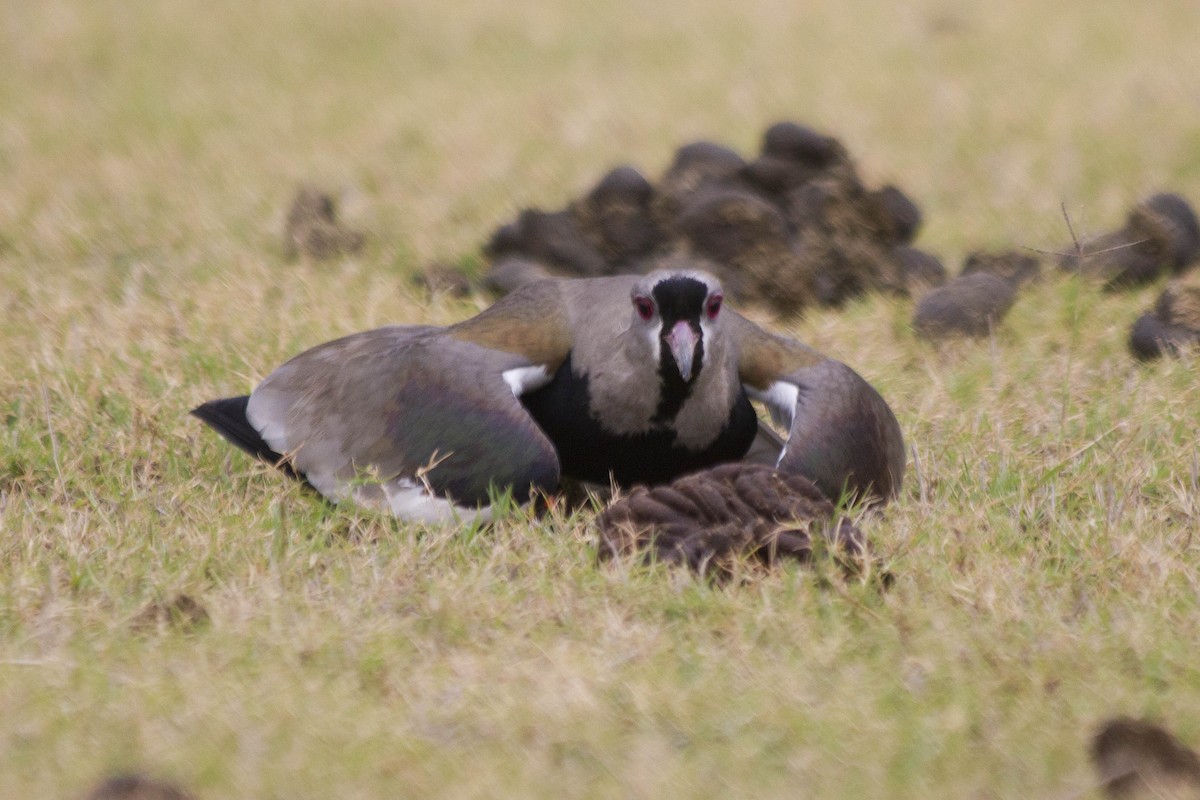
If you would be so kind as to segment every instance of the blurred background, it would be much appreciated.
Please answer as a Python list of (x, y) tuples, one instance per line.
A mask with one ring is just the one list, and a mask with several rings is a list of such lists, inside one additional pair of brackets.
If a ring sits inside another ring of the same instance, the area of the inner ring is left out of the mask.
[(769, 123), (790, 118), (842, 139), (870, 184), (896, 183), (919, 203), (927, 221), (917, 243), (953, 264), (972, 247), (1004, 245), (1056, 248), (1070, 240), (1059, 208), (1064, 202), (1081, 233), (1116, 226), (1135, 199), (1160, 189), (1200, 199), (1200, 5), (1186, 0), (1136, 6), (1115, 2), (1017, 0), (1000, 8), (932, 0), (895, 4), (867, 2), (542, 2), (215, 2), (202, 7), (161, 0), (133, 4), (112, 0), (82, 3), (49, 1), (5, 4), (0, 52), (0, 226), (7, 271), (52, 262), (58, 266), (133, 253), (175, 273), (276, 250), (283, 211), (296, 184), (307, 180), (340, 192), (345, 212), (373, 233), (381, 260), (401, 271), (430, 260), (468, 261), (495, 227), (526, 206), (559, 207), (617, 164), (632, 164), (653, 180), (665, 170), (677, 145), (703, 137), (751, 155)]
[[(1061, 251), (1079, 237), (1117, 229), (1140, 198), (1167, 190), (1200, 204), (1200, 4), (1194, 0), (1010, 0), (1004, 3), (744, 0), (740, 2), (317, 0), (4, 0), (0, 12), (0, 797), (72, 797), (115, 768), (162, 770), (211, 797), (435, 796), (791, 796), (799, 785), (818, 797), (1071, 797), (1096, 785), (1085, 748), (1097, 721), (1116, 713), (1162, 713), (1190, 744), (1200, 740), (1198, 709), (1196, 361), (1166, 359), (1147, 369), (1129, 356), (1128, 331), (1164, 282), (1117, 294), (1064, 278), (1030, 286), (988, 338), (935, 347), (913, 334), (911, 300), (881, 295), (770, 322), (860, 371), (895, 408), (914, 456), (903, 495), (868, 531), (898, 581), (887, 595), (790, 571), (726, 593), (672, 574), (596, 569), (592, 520), (508, 521), (487, 533), (426, 532), (344, 507), (330, 509), (228, 447), (186, 414), (198, 402), (245, 391), (285, 358), (332, 337), (392, 322), (452, 323), (491, 301), (430, 291), (409, 279), (434, 262), (478, 275), (489, 236), (525, 208), (560, 209), (621, 163), (657, 181), (681, 144), (705, 138), (754, 156), (769, 124), (789, 119), (841, 140), (867, 186), (898, 185), (924, 212), (915, 245), (940, 257), (952, 274), (975, 248)], [(289, 205), (301, 183), (331, 191), (347, 225), (366, 234), (361, 251), (327, 261), (288, 258), (282, 235)], [(177, 598), (204, 612), (200, 633), (169, 619)]]

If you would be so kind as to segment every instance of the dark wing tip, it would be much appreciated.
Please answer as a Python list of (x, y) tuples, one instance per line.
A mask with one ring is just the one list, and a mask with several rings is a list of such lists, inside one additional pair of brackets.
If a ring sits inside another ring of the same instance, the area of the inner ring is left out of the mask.
[(192, 409), (189, 413), (206, 423), (229, 442), (246, 452), (266, 462), (279, 467), (292, 477), (301, 478), (281, 454), (272, 449), (248, 420), (246, 413), (249, 395), (245, 395), (208, 401)]

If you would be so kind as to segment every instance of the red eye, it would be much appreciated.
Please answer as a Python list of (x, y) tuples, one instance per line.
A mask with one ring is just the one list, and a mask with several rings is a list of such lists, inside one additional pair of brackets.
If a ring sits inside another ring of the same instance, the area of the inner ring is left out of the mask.
[(644, 320), (648, 321), (653, 317), (654, 311), (654, 306), (652, 301), (648, 298), (639, 296), (634, 298), (633, 302), (640, 317)]
[(723, 300), (723, 296), (718, 294), (711, 297), (708, 301), (706, 307), (706, 312), (709, 319), (714, 319), (719, 315)]

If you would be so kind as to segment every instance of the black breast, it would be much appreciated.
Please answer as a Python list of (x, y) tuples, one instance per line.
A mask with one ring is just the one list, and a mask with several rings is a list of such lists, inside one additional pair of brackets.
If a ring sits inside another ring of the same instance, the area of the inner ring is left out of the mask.
[[(741, 459), (748, 450), (757, 432), (756, 415), (746, 395), (740, 391), (721, 432), (709, 447), (701, 451), (691, 451), (677, 444), (671, 420), (660, 421), (647, 433), (635, 435), (618, 435), (604, 429), (588, 408), (588, 378), (575, 373), (569, 355), (548, 385), (521, 397), (521, 401), (557, 449), (563, 475), (607, 485), (610, 472), (620, 486), (666, 482), (680, 475), (719, 463)], [(647, 386), (646, 391), (654, 391), (655, 387)]]

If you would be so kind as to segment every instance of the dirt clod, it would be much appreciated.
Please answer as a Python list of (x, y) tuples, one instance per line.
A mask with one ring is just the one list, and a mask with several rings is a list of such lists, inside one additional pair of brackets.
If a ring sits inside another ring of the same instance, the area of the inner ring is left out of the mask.
[(286, 219), (283, 244), (285, 254), (290, 260), (301, 256), (317, 260), (324, 260), (358, 252), (365, 242), (365, 236), (360, 232), (345, 227), (338, 219), (335, 200), (332, 195), (305, 184), (297, 190)]
[(751, 560), (768, 566), (789, 559), (809, 563), (817, 552), (828, 550), (848, 569), (856, 569), (867, 552), (867, 542), (862, 532), (847, 520), (836, 520), (834, 506), (810, 480), (763, 465), (741, 463), (724, 465), (679, 478), (671, 483), (651, 488), (637, 487), (607, 508), (599, 518), (600, 536), (599, 559), (604, 560), (623, 555), (639, 554), (645, 559), (683, 565), (698, 573), (720, 577), (730, 575), (739, 561)]
[(683, 145), (656, 185), (631, 166), (614, 168), (589, 191), (560, 211), (527, 210), (495, 231), (484, 251), (492, 265), (483, 282), (494, 291), (506, 292), (542, 277), (579, 277), (646, 272), (666, 254), (683, 253), (707, 260), (735, 300), (765, 305), (784, 315), (801, 312), (815, 303), (836, 306), (855, 296), (870, 291), (907, 291), (904, 267), (890, 252), (913, 241), (921, 225), (921, 209), (900, 189), (891, 185), (869, 190), (863, 183), (845, 146), (835, 138), (791, 122), (781, 122), (766, 129), (760, 154), (749, 161), (730, 148), (706, 140)]
[(169, 783), (140, 775), (118, 775), (103, 780), (86, 795), (86, 800), (194, 800), (192, 795)]
[(160, 626), (172, 628), (184, 632), (195, 631), (209, 624), (210, 618), (204, 606), (187, 594), (179, 594), (169, 600), (161, 600), (153, 602), (140, 612), (134, 621), (134, 627), (140, 630), (152, 629)]
[(1004, 250), (1000, 251), (975, 251), (966, 256), (961, 274), (966, 275), (984, 272), (993, 274), (1008, 281), (1016, 288), (1035, 281), (1040, 277), (1040, 262), (1036, 256), (1016, 250)]
[(1012, 283), (989, 272), (979, 272), (960, 276), (941, 287), (931, 290), (919, 300), (912, 325), (919, 335), (930, 339), (954, 336), (986, 336), (998, 325), (1015, 301), (1016, 293)]
[(894, 265), (894, 273), (900, 277), (899, 285), (887, 287), (897, 294), (905, 296), (920, 295), (933, 288), (944, 285), (947, 280), (947, 272), (941, 261), (931, 254), (908, 245), (900, 245), (889, 251), (887, 255)]
[(1200, 756), (1165, 728), (1149, 721), (1127, 717), (1119, 717), (1105, 721), (1093, 736), (1090, 755), (1108, 796), (1113, 798), (1156, 797), (1200, 797)]
[(1100, 282), (1109, 290), (1139, 286), (1153, 281), (1167, 273), (1179, 273), (1200, 258), (1200, 224), (1193, 209), (1184, 198), (1172, 193), (1158, 193), (1139, 203), (1129, 212), (1124, 227), (1086, 240), (1079, 245), (1079, 252), (1070, 252), (1060, 258), (1060, 268)]
[(1150, 360), (1166, 355), (1179, 355), (1183, 350), (1200, 348), (1200, 274), (1193, 272), (1168, 284), (1159, 297), (1154, 308), (1137, 319), (1130, 332), (1129, 346), (1136, 358)]

